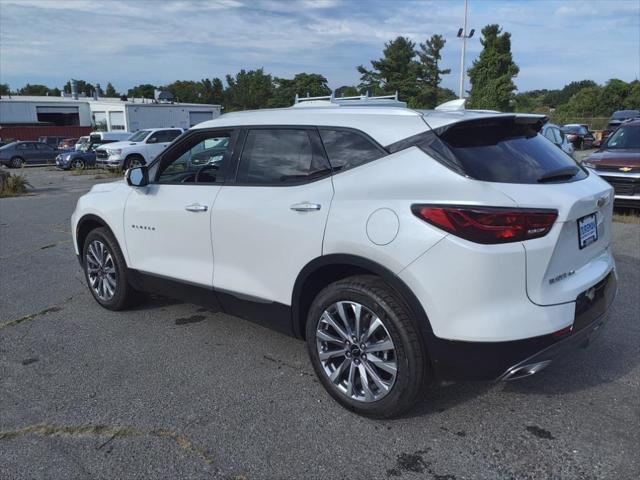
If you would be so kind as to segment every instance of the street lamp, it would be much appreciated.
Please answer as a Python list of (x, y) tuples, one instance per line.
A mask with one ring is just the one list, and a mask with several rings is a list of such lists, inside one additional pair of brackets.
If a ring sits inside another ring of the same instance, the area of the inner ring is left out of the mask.
[(466, 40), (472, 37), (475, 31), (473, 28), (467, 35), (467, 11), (468, 9), (467, 0), (465, 0), (464, 19), (463, 28), (458, 29), (457, 37), (463, 39), (462, 53), (461, 58), (460, 83), (459, 92), (459, 98), (464, 98), (464, 89), (465, 67)]

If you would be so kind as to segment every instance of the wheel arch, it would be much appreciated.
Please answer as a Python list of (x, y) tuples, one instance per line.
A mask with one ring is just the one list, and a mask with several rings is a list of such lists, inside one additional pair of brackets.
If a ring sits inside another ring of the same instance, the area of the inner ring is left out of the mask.
[(354, 255), (346, 254), (331, 254), (314, 259), (303, 268), (297, 278), (293, 288), (291, 308), (292, 316), (292, 328), (294, 335), (300, 338), (304, 338), (307, 313), (313, 300), (322, 289), (331, 283), (349, 276), (367, 274), (375, 275), (381, 278), (392, 288), (396, 291), (409, 308), (416, 322), (425, 343), (425, 347), (432, 330), (427, 314), (417, 298), (410, 289), (400, 278), (387, 268), (371, 260)]
[(84, 214), (79, 220), (76, 225), (75, 239), (78, 250), (81, 264), (83, 264), (83, 257), (82, 255), (84, 243), (86, 238), (91, 231), (97, 228), (106, 228), (117, 241), (117, 238), (113, 231), (104, 219), (94, 214)]

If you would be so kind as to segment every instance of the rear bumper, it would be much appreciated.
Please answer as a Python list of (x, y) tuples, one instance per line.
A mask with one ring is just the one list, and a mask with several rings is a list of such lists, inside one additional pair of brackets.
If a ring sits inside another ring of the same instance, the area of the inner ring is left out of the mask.
[(466, 342), (440, 339), (434, 336), (428, 339), (428, 346), (436, 379), (440, 381), (462, 381), (479, 380), (483, 381), (516, 379), (536, 373), (550, 364), (563, 354), (574, 349), (587, 347), (599, 333), (607, 320), (609, 308), (615, 297), (617, 290), (617, 279), (614, 269), (604, 279), (578, 296), (573, 324), (568, 328), (555, 333), (521, 340), (498, 342)]

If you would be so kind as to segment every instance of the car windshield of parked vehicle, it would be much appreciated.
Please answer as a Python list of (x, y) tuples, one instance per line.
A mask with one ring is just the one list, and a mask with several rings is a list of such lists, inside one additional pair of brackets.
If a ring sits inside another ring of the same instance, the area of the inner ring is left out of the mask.
[(441, 156), (451, 158), (451, 153), (466, 175), (484, 181), (510, 183), (535, 183), (577, 180), (585, 178), (586, 174), (571, 157), (551, 143), (536, 131), (535, 125), (518, 123), (509, 118), (505, 119), (496, 118), (490, 120), (462, 122), (444, 131), (440, 136), (444, 143), (435, 143), (436, 148), (447, 147), (450, 152), (438, 152)]
[(613, 133), (607, 142), (606, 147), (608, 149), (640, 149), (640, 126), (621, 127)]
[(128, 140), (129, 141), (136, 142), (140, 142), (144, 140), (149, 134), (151, 130), (140, 130), (131, 136)]

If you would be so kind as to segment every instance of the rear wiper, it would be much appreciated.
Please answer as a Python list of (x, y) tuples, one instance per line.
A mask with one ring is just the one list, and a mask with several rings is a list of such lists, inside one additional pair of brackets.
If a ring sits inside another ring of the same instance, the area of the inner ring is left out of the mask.
[(576, 166), (569, 166), (550, 171), (544, 174), (539, 178), (537, 180), (538, 183), (544, 183), (550, 181), (557, 180), (565, 178), (571, 178), (579, 172), (579, 168)]

